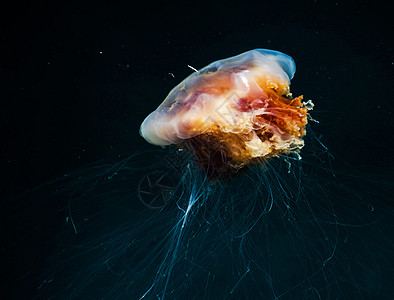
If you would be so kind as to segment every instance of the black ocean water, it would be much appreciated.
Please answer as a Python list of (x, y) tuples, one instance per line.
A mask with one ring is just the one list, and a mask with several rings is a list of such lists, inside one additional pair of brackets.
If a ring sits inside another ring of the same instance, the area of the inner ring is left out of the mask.
[[(97, 246), (116, 230), (107, 240), (126, 236), (122, 229), (129, 219), (131, 224), (143, 216), (151, 216), (158, 211), (149, 209), (139, 199), (125, 196), (134, 193), (143, 179), (163, 157), (139, 136), (139, 126), (146, 116), (160, 104), (172, 88), (193, 71), (188, 66), (198, 69), (216, 60), (228, 57), (256, 48), (279, 50), (293, 57), (298, 67), (291, 86), (292, 93), (313, 100), (315, 108), (311, 115), (320, 123), (310, 122), (315, 140), (307, 145), (303, 159), (308, 161), (308, 155), (316, 157), (323, 151), (316, 141), (323, 143), (331, 155), (323, 169), (327, 180), (319, 173), (306, 180), (313, 192), (320, 191), (322, 198), (330, 200), (330, 217), (335, 211), (350, 223), (338, 225), (340, 235), (334, 229), (326, 235), (338, 239), (332, 258), (338, 258), (325, 275), (321, 269), (319, 280), (294, 278), (297, 268), (313, 269), (298, 252), (295, 256), (301, 263), (295, 264), (277, 263), (288, 276), (264, 277), (267, 270), (253, 271), (253, 257), (231, 273), (222, 265), (215, 269), (220, 280), (213, 280), (214, 272), (202, 279), (196, 276), (163, 295), (169, 299), (195, 298), (200, 299), (393, 299), (393, 261), (393, 122), (394, 62), (391, 11), (370, 1), (324, 3), (320, 1), (288, 2), (253, 2), (193, 3), (179, 2), (157, 3), (109, 2), (104, 1), (56, 3), (42, 1), (16, 4), (3, 13), (1, 31), (2, 54), (0, 59), (1, 97), (1, 195), (2, 243), (1, 247), (3, 280), (1, 292), (4, 299), (138, 299), (144, 287), (160, 264), (152, 264), (130, 289), (126, 294), (116, 283), (122, 276), (92, 278), (81, 270), (97, 269), (98, 260), (123, 248), (114, 242), (107, 243), (113, 247), (102, 255), (96, 253), (88, 260), (89, 254), (78, 258), (78, 247)], [(110, 174), (108, 170), (137, 153), (144, 153), (137, 161), (138, 174), (109, 188), (101, 184), (93, 196), (79, 197), (85, 188), (92, 186), (98, 177)], [(284, 229), (278, 229), (284, 244), (278, 243), (270, 250), (256, 240), (255, 246), (268, 255), (291, 249), (304, 250), (309, 241), (302, 241), (302, 246)], [(141, 254), (126, 253), (139, 262), (161, 237), (156, 231), (145, 227), (152, 242), (142, 243)], [(56, 193), (64, 188), (77, 193), (70, 209), (69, 195)], [(159, 220), (165, 220), (166, 210), (177, 211), (176, 205), (172, 202), (160, 214)], [(322, 216), (313, 224), (325, 227), (330, 221)], [(57, 263), (64, 275), (49, 276)], [(120, 195), (109, 209), (107, 196)], [(311, 238), (310, 247), (318, 252), (317, 242)], [(340, 249), (346, 243), (346, 255), (341, 257)], [(293, 227), (302, 231), (308, 227), (304, 224)], [(164, 296), (146, 294), (147, 299)], [(204, 248), (196, 259), (204, 257)], [(233, 258), (243, 254), (231, 252)], [(222, 256), (221, 264), (229, 263)], [(267, 228), (276, 227), (272, 221)]]

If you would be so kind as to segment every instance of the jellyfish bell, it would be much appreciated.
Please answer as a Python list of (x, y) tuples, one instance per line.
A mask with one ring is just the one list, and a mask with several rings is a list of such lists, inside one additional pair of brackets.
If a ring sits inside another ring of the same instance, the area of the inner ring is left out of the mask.
[(250, 164), (264, 161), (272, 157), (299, 151), (304, 145), (303, 137), (306, 133), (305, 127), (307, 123), (308, 111), (312, 106), (302, 102), (303, 96), (293, 98), (290, 92), (290, 81), (293, 77), (296, 69), (294, 60), (289, 56), (278, 51), (262, 49), (255, 49), (236, 56), (214, 62), (187, 77), (171, 91), (161, 105), (144, 120), (139, 133), (151, 144), (162, 146), (174, 144), (189, 149), (202, 170), (211, 177), (218, 178), (227, 176)]

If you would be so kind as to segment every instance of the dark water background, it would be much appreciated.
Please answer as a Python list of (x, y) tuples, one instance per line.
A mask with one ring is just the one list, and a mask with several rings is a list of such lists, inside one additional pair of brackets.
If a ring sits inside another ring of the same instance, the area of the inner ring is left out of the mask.
[[(292, 84), (293, 95), (301, 94), (315, 103), (314, 118), (321, 122), (315, 130), (336, 158), (336, 166), (376, 175), (385, 180), (384, 187), (392, 190), (393, 158), (393, 130), (394, 60), (391, 10), (373, 1), (346, 2), (342, 1), (323, 3), (319, 1), (278, 1), (202, 3), (198, 2), (134, 3), (130, 1), (54, 3), (50, 1), (40, 1), (36, 3), (20, 3), (2, 12), (1, 24), (0, 91), (0, 133), (1, 137), (0, 154), (3, 178), (1, 182), (2, 216), (2, 270), (7, 278), (1, 291), (5, 299), (29, 299), (39, 283), (34, 276), (52, 248), (47, 242), (56, 235), (62, 224), (58, 222), (59, 208), (65, 203), (53, 202), (40, 203), (40, 198), (22, 197), (14, 201), (5, 200), (15, 195), (58, 177), (69, 171), (102, 159), (115, 162), (130, 155), (146, 143), (138, 134), (139, 125), (149, 112), (155, 109), (171, 89), (191, 72), (187, 64), (198, 69), (215, 60), (235, 55), (254, 48), (263, 48), (279, 50), (294, 57), (298, 69)], [(380, 198), (376, 190), (375, 206), (387, 211), (388, 215), (393, 214), (393, 197)], [(383, 272), (385, 279), (380, 283), (388, 288), (393, 279), (390, 264)], [(385, 217), (383, 227), (385, 237), (393, 236), (392, 222)], [(29, 207), (33, 202), (36, 206), (34, 215), (26, 214), (16, 216), (21, 207)], [(26, 234), (33, 227), (47, 228), (33, 235)], [(375, 299), (390, 299), (390, 294)]]

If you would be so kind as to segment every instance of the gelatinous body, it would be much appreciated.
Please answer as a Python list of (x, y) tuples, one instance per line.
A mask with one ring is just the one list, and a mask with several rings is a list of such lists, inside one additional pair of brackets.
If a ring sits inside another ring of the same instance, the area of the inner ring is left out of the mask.
[(233, 57), (217, 61), (190, 75), (172, 90), (161, 105), (145, 119), (140, 128), (141, 135), (150, 143), (163, 146), (173, 144), (185, 146), (192, 151), (202, 168), (212, 174), (227, 173), (238, 169), (249, 163), (292, 151), (299, 151), (304, 145), (303, 139), (308, 112), (312, 106), (302, 102), (302, 96), (293, 99), (289, 86), (296, 69), (293, 59), (289, 56), (277, 51), (261, 49), (255, 49)]

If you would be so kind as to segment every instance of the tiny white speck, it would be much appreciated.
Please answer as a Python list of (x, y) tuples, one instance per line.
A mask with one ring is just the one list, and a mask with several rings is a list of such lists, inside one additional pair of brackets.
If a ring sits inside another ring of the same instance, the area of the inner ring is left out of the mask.
[(198, 73), (198, 70), (195, 68), (189, 65), (187, 65), (189, 68)]

